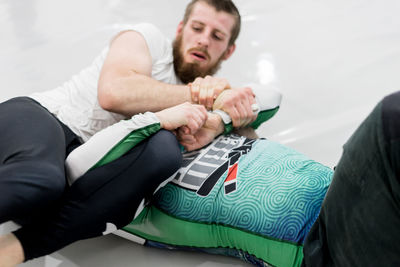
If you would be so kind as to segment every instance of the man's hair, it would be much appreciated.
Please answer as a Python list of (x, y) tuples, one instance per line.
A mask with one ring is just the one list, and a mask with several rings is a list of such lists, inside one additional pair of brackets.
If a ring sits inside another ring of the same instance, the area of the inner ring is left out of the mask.
[(209, 5), (215, 8), (217, 12), (218, 12), (222, 11), (232, 15), (235, 17), (235, 23), (232, 29), (231, 33), (231, 37), (229, 41), (229, 45), (230, 45), (234, 44), (239, 34), (241, 26), (241, 17), (239, 12), (237, 8), (234, 3), (230, 0), (192, 0), (187, 6), (185, 12), (183, 20), (183, 22), (185, 25), (188, 21), (194, 6), (197, 2), (204, 2)]

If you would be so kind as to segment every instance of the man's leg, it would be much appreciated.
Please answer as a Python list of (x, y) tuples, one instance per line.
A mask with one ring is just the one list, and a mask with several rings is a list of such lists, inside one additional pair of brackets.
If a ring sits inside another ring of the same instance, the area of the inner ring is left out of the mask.
[(179, 168), (181, 163), (181, 153), (175, 137), (172, 133), (162, 130), (140, 144), (120, 158), (110, 163), (89, 171), (75, 182), (69, 189), (64, 198), (58, 211), (48, 216), (44, 222), (23, 227), (15, 232), (24, 249), (26, 260), (49, 254), (69, 244), (78, 240), (99, 236), (111, 229), (120, 228), (128, 224), (132, 220), (136, 210), (143, 198), (151, 196), (156, 188)]
[(344, 147), (343, 155), (335, 171), (332, 183), (323, 202), (320, 214), (307, 237), (304, 247), (304, 266), (400, 266), (400, 245), (398, 241), (400, 237), (400, 142), (400, 91), (387, 97), (381, 101), (369, 116), (356, 131)]
[(64, 161), (65, 157), (65, 139), (63, 129), (57, 120), (46, 110), (37, 103), (28, 98), (16, 98), (0, 104), (0, 219), (0, 223), (17, 219), (31, 218), (34, 214), (60, 199), (65, 187)]
[[(45, 109), (32, 99), (24, 97), (18, 97), (0, 104), (0, 223), (13, 220), (24, 224), (41, 217), (43, 211), (48, 210), (60, 200), (65, 188), (64, 162), (66, 150), (72, 149), (80, 143), (76, 136)], [(13, 266), (24, 261), (24, 253), (20, 242), (11, 232), (9, 234), (0, 237), (0, 266)]]

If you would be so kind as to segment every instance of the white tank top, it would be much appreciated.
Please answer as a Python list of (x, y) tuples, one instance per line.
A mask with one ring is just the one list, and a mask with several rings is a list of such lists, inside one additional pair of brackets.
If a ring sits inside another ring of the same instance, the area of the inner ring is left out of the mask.
[[(98, 102), (97, 93), (98, 82), (101, 69), (110, 47), (106, 47), (94, 61), (90, 66), (82, 70), (79, 74), (75, 75), (68, 81), (62, 85), (52, 90), (43, 92), (35, 93), (29, 96), (45, 107), (67, 126), (85, 142), (93, 135), (97, 132), (125, 118), (124, 116), (104, 110), (100, 106)], [(155, 79), (165, 83), (174, 84), (180, 83), (174, 72), (172, 48), (171, 41), (166, 38), (153, 24), (142, 23), (129, 28), (142, 34), (146, 41), (152, 58), (152, 77)]]

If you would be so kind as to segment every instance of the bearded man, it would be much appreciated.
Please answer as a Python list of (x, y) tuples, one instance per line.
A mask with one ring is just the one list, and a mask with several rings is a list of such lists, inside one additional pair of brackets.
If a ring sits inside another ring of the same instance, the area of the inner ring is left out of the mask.
[(180, 167), (181, 157), (175, 136), (168, 131), (161, 131), (150, 137), (115, 161), (87, 172), (78, 181), (71, 185), (66, 184), (64, 162), (69, 153), (96, 133), (122, 120), (132, 117), (139, 126), (147, 122), (140, 114), (148, 112), (167, 130), (173, 130), (184, 125), (188, 134), (196, 132), (207, 120), (206, 109), (216, 108), (230, 115), (234, 127), (243, 128), (255, 119), (251, 106), (255, 103), (255, 96), (250, 88), (232, 88), (227, 80), (211, 77), (218, 69), (222, 61), (228, 59), (235, 50), (235, 42), (240, 30), (240, 14), (231, 0), (193, 0), (188, 4), (183, 21), (177, 26), (176, 39), (172, 44), (151, 24), (139, 24), (116, 35), (108, 47), (104, 49), (91, 65), (63, 85), (52, 90), (12, 99), (0, 104), (0, 190), (0, 224), (11, 220), (21, 224), (21, 228), (0, 238), (0, 266), (10, 266), (51, 253), (75, 241), (102, 235), (124, 226), (132, 220), (141, 200), (150, 196), (159, 185)]

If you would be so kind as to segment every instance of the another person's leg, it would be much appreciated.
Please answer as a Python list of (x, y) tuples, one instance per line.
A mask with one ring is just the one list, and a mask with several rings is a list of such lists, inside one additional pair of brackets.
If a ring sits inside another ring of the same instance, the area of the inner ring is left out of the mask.
[[(78, 138), (72, 132), (45, 109), (32, 99), (24, 97), (18, 97), (0, 104), (0, 223), (12, 220), (24, 225), (42, 217), (47, 210), (51, 210), (61, 198), (65, 188), (66, 182), (64, 171), (64, 163), (66, 152), (73, 149), (79, 142)], [(24, 260), (24, 254), (21, 244), (13, 234), (10, 233), (0, 237), (0, 266), (13, 266)]]
[(0, 223), (12, 220), (20, 220), (25, 221), (34, 217), (40, 211), (47, 208), (53, 203), (61, 198), (65, 188), (66, 182), (64, 171), (65, 149), (65, 138), (62, 126), (47, 110), (31, 99), (24, 97), (19, 97), (0, 104)]
[(398, 241), (400, 237), (400, 127), (400, 91), (383, 99), (357, 130), (345, 145), (342, 157), (335, 171), (333, 180), (322, 206), (320, 214), (307, 237), (304, 247), (304, 266), (400, 266), (400, 245)]
[(78, 240), (100, 236), (118, 228), (123, 227), (131, 222), (138, 207), (143, 198), (149, 198), (160, 184), (179, 169), (181, 162), (181, 153), (175, 137), (172, 133), (162, 130), (140, 144), (120, 158), (110, 163), (89, 171), (71, 186), (65, 196), (58, 211), (50, 215), (47, 220), (42, 223), (26, 226), (16, 231), (15, 234), (20, 241), (24, 249), (26, 260), (49, 254), (69, 244)]

